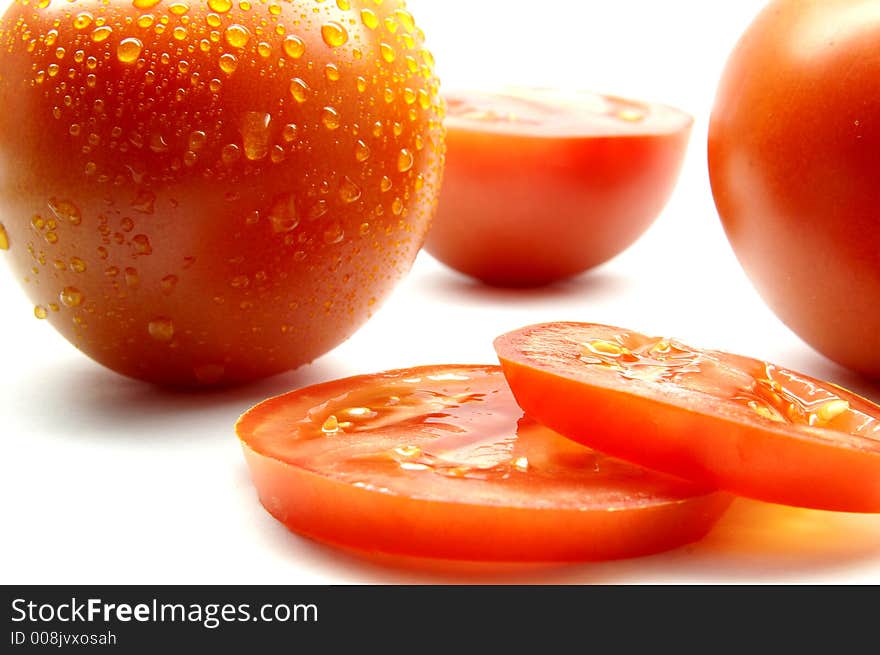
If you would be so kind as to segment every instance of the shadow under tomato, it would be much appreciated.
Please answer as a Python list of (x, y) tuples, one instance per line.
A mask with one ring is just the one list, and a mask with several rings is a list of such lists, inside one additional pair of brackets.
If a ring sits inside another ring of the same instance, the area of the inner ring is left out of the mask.
[(539, 302), (551, 300), (579, 299), (608, 297), (620, 294), (628, 285), (625, 279), (600, 269), (589, 271), (578, 276), (535, 287), (505, 287), (493, 286), (445, 268), (439, 268), (423, 276), (419, 281), (425, 292), (443, 300), (455, 303), (483, 304), (490, 302), (501, 304)]
[(473, 584), (484, 585), (507, 584), (544, 584), (550, 576), (555, 583), (561, 583), (571, 572), (570, 565), (554, 563), (506, 563), (463, 561), (423, 558), (364, 551), (329, 544), (293, 533), (275, 521), (271, 539), (276, 547), (295, 551), (299, 560), (304, 556), (323, 569), (334, 571), (336, 576), (371, 584)]
[[(15, 389), (20, 410), (18, 419), (34, 433), (66, 438), (147, 439), (169, 443), (209, 435), (228, 438), (237, 417), (253, 405), (269, 397), (341, 375), (333, 357), (324, 357), (299, 369), (245, 385), (212, 389), (179, 389), (162, 387), (121, 376), (82, 357), (72, 357), (54, 364), (50, 375), (45, 370), (25, 372)], [(212, 430), (211, 426), (219, 426), (219, 431)]]
[(765, 573), (777, 576), (800, 575), (814, 571), (849, 567), (866, 560), (880, 561), (880, 516), (869, 514), (853, 514), (821, 511), (777, 505), (738, 498), (712, 532), (693, 549), (696, 555), (705, 555), (725, 561), (724, 573), (728, 575), (754, 575)]
[(787, 507), (737, 498), (714, 529), (702, 541), (652, 556), (614, 561), (575, 563), (525, 563), (459, 562), (363, 552), (326, 544), (295, 535), (269, 517), (274, 524), (270, 531), (274, 547), (295, 550), (317, 564), (347, 578), (369, 583), (412, 584), (621, 584), (699, 582), (730, 583), (808, 579), (856, 568), (860, 563), (880, 562), (880, 516), (835, 513)]

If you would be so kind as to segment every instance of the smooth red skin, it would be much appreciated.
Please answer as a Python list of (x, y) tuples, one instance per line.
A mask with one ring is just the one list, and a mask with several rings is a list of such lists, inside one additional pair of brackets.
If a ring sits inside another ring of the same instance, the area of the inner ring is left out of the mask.
[[(408, 271), (428, 229), (441, 176), (443, 131), (438, 112), (437, 79), (409, 73), (402, 51), (390, 65), (377, 52), (382, 39), (399, 48), (405, 27), (394, 36), (362, 27), (359, 7), (368, 5), (383, 19), (403, 3), (352, 2), (347, 12), (328, 2), (314, 15), (311, 0), (281, 3), (282, 14), (276, 19), (265, 4), (255, 2), (247, 13), (236, 6), (222, 17), (221, 41), (204, 54), (197, 45), (208, 33), (206, 3), (190, 4), (188, 38), (178, 42), (171, 34), (180, 19), (167, 11), (167, 3), (142, 11), (121, 0), (106, 7), (92, 0), (53, 3), (44, 9), (14, 3), (0, 25), (6, 31), (22, 16), (36, 37), (47, 32), (56, 18), (61, 21), (57, 43), (29, 54), (19, 34), (0, 37), (0, 219), (9, 235), (10, 251), (0, 251), (34, 305), (58, 304), (47, 320), (82, 352), (119, 373), (156, 383), (191, 386), (239, 383), (292, 369), (328, 351), (355, 332)], [(271, 113), (270, 145), (285, 144), (281, 127), (290, 121), (300, 128), (283, 162), (249, 161), (243, 153), (231, 167), (222, 165), (222, 148), (231, 143), (243, 148), (242, 127), (246, 111)], [(116, 47), (123, 36), (142, 39), (145, 54), (172, 53), (169, 65), (154, 64), (155, 82), (145, 83), (147, 69), (117, 62)], [(58, 219), (57, 244), (30, 226), (33, 215), (54, 218), (48, 204), (51, 198), (73, 201), (82, 214), (79, 227)], [(268, 28), (257, 38), (253, 20), (283, 23), (306, 43), (306, 54), (278, 69), (283, 37)], [(292, 194), (300, 224), (289, 232), (275, 230), (269, 217), (276, 200)], [(74, 31), (71, 18), (83, 10), (107, 19), (115, 31), (103, 44), (89, 39), (94, 26)], [(115, 18), (144, 14), (172, 18), (163, 35), (133, 26), (119, 28)], [(347, 25), (352, 35), (344, 47), (332, 49), (321, 40), (320, 25), (327, 19)], [(430, 92), (433, 105), (410, 121), (403, 86)], [(245, 54), (225, 44), (224, 28), (238, 21), (252, 30)], [(195, 166), (180, 165), (192, 130), (203, 130), (208, 137)], [(147, 326), (158, 317), (172, 319), (175, 337), (169, 342), (152, 339)], [(63, 307), (58, 294), (69, 285), (81, 290), (85, 299), (78, 308)], [(288, 88), (293, 77), (303, 78), (311, 89), (307, 102), (295, 103)], [(348, 204), (339, 191), (346, 175), (363, 190), (360, 199)], [(231, 76), (218, 69), (220, 52), (238, 54), (239, 66)], [(338, 108), (341, 127), (327, 130), (321, 122), (324, 106)], [(140, 234), (148, 236), (153, 253), (136, 256), (130, 239)], [(56, 258), (67, 264), (74, 255), (88, 264), (84, 273), (54, 268)], [(131, 205), (144, 192), (155, 195), (153, 212), (138, 211)], [(412, 170), (398, 172), (398, 156), (404, 146), (415, 155)], [(169, 146), (165, 153), (149, 148), (151, 131), (161, 131)], [(34, 85), (35, 71), (60, 64), (58, 76)], [(78, 48), (101, 62), (95, 71), (73, 59)], [(354, 156), (358, 138), (369, 144), (371, 155), (363, 164)], [(328, 202), (328, 213), (312, 221), (308, 217), (320, 198)], [(324, 69), (327, 62), (338, 64), (341, 79), (328, 82)], [(258, 41), (270, 42), (273, 55), (265, 60), (254, 51)], [(129, 139), (143, 122), (145, 147), (137, 149)], [(57, 86), (63, 81), (76, 102), (68, 109)], [(82, 152), (92, 129), (101, 139), (100, 145)], [(104, 83), (120, 81), (124, 84), (117, 94), (104, 93)], [(340, 243), (327, 243), (337, 223), (345, 233)], [(216, 98), (206, 86), (212, 77), (223, 81)], [(170, 293), (161, 284), (169, 274), (180, 278)], [(124, 270), (137, 269), (138, 284), (127, 285)], [(398, 92), (393, 104), (381, 99), (386, 86)], [(371, 81), (363, 94), (356, 88), (358, 74)], [(378, 119), (384, 123), (382, 136), (374, 137), (370, 130)], [(98, 77), (94, 89), (83, 83), (89, 71)], [(390, 192), (379, 189), (385, 174), (394, 183)], [(405, 127), (400, 138), (391, 133), (395, 120)], [(176, 88), (188, 90), (184, 102), (175, 101)], [(95, 176), (84, 173), (87, 162), (98, 164)], [(178, 74), (178, 59), (188, 62), (187, 74)], [(392, 211), (395, 197), (403, 200), (399, 216)], [(101, 216), (108, 218), (109, 234), (102, 234)], [(365, 53), (360, 60), (351, 55), (355, 44)], [(121, 227), (127, 217), (135, 223), (129, 233)], [(102, 113), (92, 109), (96, 99), (105, 101)], [(56, 46), (67, 49), (64, 60), (56, 58)], [(153, 104), (139, 110), (141, 93)], [(82, 126), (78, 137), (69, 133), (72, 123)], [(200, 86), (192, 86), (191, 74), (198, 73)], [(53, 118), (54, 107), (62, 107), (61, 119)], [(423, 150), (415, 146), (416, 134), (423, 138)]]
[[(706, 394), (663, 392), (632, 384), (610, 384), (597, 378), (581, 363), (542, 365), (524, 353), (528, 335), (548, 328), (565, 330), (565, 322), (527, 327), (498, 337), (494, 344), (505, 376), (520, 407), (534, 419), (565, 436), (607, 454), (649, 468), (743, 496), (774, 503), (828, 510), (871, 513), (880, 512), (880, 453), (813, 438), (795, 426), (777, 424), (730, 411), (729, 406)], [(862, 406), (866, 401), (835, 386), (832, 391)], [(804, 375), (803, 378), (828, 387), (832, 386)]]
[(670, 133), (635, 135), (591, 136), (531, 136), (512, 125), (507, 133), (479, 129), (479, 124), (465, 128), (452, 121), (447, 122), (447, 164), (437, 212), (425, 245), (427, 251), (446, 265), (488, 283), (501, 286), (535, 286), (570, 277), (600, 265), (625, 250), (647, 230), (667, 203), (679, 176), (690, 134), (690, 122)]
[[(880, 376), (880, 153), (880, 24), (877, 20), (880, 4), (877, 0), (786, 0), (771, 2), (750, 27), (730, 57), (719, 88), (712, 117), (708, 147), (709, 169), (716, 205), (731, 244), (750, 279), (773, 311), (804, 340), (833, 360), (869, 376)], [(859, 10), (871, 11), (873, 17), (856, 17)]]
[[(461, 503), (453, 497), (443, 502), (397, 494), (376, 493), (335, 480), (279, 458), (279, 454), (268, 450), (258, 434), (261, 424), (284, 406), (303, 401), (288, 393), (255, 406), (240, 418), (235, 428), (262, 505), (276, 518), (294, 532), (326, 543), (365, 552), (455, 560), (513, 562), (588, 561), (642, 556), (656, 553), (699, 540), (705, 536), (733, 499), (727, 494), (712, 492), (675, 501), (628, 509), (578, 511), (548, 508), (516, 508), (495, 502), (491, 504)], [(374, 376), (361, 376), (317, 385), (306, 390), (309, 395), (302, 407), (304, 415), (314, 399), (337, 396), (351, 389), (353, 384), (369, 385)], [(411, 369), (406, 373), (416, 376), (458, 367), (431, 366)], [(413, 487), (415, 497), (420, 489)]]

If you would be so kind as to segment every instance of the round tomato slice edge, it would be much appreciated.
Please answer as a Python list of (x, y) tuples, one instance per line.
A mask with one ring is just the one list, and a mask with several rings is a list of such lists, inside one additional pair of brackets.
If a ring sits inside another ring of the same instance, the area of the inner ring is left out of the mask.
[(444, 94), (449, 107), (445, 121), (447, 132), (444, 183), (424, 250), (445, 265), (489, 284), (501, 286), (537, 286), (576, 275), (605, 263), (633, 244), (657, 218), (673, 192), (685, 157), (693, 119), (687, 114), (671, 107), (585, 93), (569, 93), (532, 89), (513, 89), (506, 93), (462, 92)]
[[(463, 371), (490, 380), (506, 398), (500, 401), (519, 411), (505, 387), (500, 368), (488, 366), (432, 366), (358, 377), (322, 384), (267, 400), (243, 415), (236, 428), (260, 501), (273, 516), (296, 533), (327, 543), (361, 551), (454, 560), (517, 562), (578, 561), (643, 556), (693, 542), (705, 535), (730, 503), (731, 495), (703, 489), (687, 482), (645, 472), (645, 499), (624, 501), (602, 507), (554, 507), (554, 497), (549, 491), (544, 499), (527, 500), (532, 506), (504, 504), (497, 493), (504, 483), (490, 480), (485, 504), (478, 501), (485, 481), (444, 477), (429, 471), (413, 471), (404, 483), (381, 488), (382, 478), (375, 484), (352, 484), (344, 460), (339, 471), (338, 463), (351, 455), (348, 444), (341, 447), (338, 462), (322, 460), (323, 453), (310, 452), (306, 461), (298, 462), (295, 451), (282, 452), (284, 437), (278, 435), (279, 426), (319, 425), (327, 412), (348, 402), (347, 391), (428, 375), (457, 375)], [(590, 450), (553, 435), (566, 456)], [(537, 447), (550, 431), (534, 423)], [(388, 469), (384, 463), (368, 461), (363, 471)], [(310, 408), (316, 410), (306, 423), (290, 419), (297, 415), (303, 418)], [(612, 470), (638, 470), (624, 463), (611, 463)], [(657, 487), (673, 491), (651, 498), (649, 491)], [(632, 480), (621, 484), (621, 495), (634, 489)], [(428, 476), (425, 490), (419, 491), (419, 475)], [(491, 413), (499, 401), (493, 399), (487, 411)], [(461, 491), (464, 485), (474, 486), (476, 491)], [(515, 420), (508, 419), (512, 430), (517, 429)], [(363, 440), (374, 438), (365, 430)]]
[[(739, 376), (739, 367), (762, 366), (794, 376), (794, 380), (835, 396), (827, 411), (853, 411), (864, 417), (865, 434), (854, 434), (831, 428), (781, 422), (775, 408), (745, 394), (742, 398), (715, 397), (711, 381), (705, 390), (622, 376), (610, 366), (599, 368), (583, 363), (583, 347), (593, 335), (606, 344), (610, 334), (650, 339), (618, 327), (581, 323), (551, 323), (526, 327), (498, 337), (495, 346), (504, 374), (520, 406), (537, 421), (567, 437), (608, 454), (656, 470), (758, 500), (803, 507), (850, 512), (880, 512), (880, 407), (835, 385), (752, 359), (717, 351), (690, 349), (727, 366), (719, 375)], [(700, 370), (692, 371), (699, 385)]]

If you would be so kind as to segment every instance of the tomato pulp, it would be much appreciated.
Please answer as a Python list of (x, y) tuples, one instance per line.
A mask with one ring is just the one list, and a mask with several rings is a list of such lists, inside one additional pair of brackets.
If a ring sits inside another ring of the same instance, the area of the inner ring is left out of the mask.
[(352, 334), (372, 313), (410, 267), (429, 225), (441, 174), (443, 154), (442, 101), (424, 36), (401, 1), (292, 2), (167, 2), (162, 0), (41, 2), (14, 1), (0, 23), (0, 250), (35, 306), (34, 315), (49, 322), (86, 354), (120, 373), (158, 383), (188, 385), (236, 383), (280, 372), (313, 360)]
[(880, 97), (876, 88), (880, 73), (880, 0), (777, 0), (770, 3), (748, 29), (730, 57), (715, 99), (708, 144), (709, 169), (715, 201), (730, 243), (752, 282), (773, 311), (808, 343), (833, 360), (872, 377), (880, 377), (880, 156)]
[(430, 366), (350, 378), (302, 389), (261, 403), (242, 416), (236, 427), (260, 500), (269, 512), (293, 531), (326, 542), (367, 551), (461, 560), (530, 561), (590, 560), (646, 555), (694, 541), (706, 533), (730, 502), (731, 496), (603, 456), (564, 438), (524, 417), (511, 396), (499, 366)]
[(599, 265), (626, 249), (650, 226), (668, 200), (678, 176), (688, 141), (693, 118), (673, 108), (587, 93), (568, 94), (534, 89), (492, 94), (472, 92), (447, 93), (448, 152), (445, 177), (436, 216), (426, 242), (426, 251), (452, 268), (491, 284), (513, 286), (537, 285), (572, 276)]
[(520, 407), (536, 420), (570, 438), (627, 461), (759, 500), (813, 508), (855, 512), (880, 512), (880, 407), (835, 385), (762, 361), (718, 351), (696, 349), (672, 339), (650, 337), (617, 327), (580, 323), (552, 323), (527, 327), (499, 337), (494, 343), (507, 379)]

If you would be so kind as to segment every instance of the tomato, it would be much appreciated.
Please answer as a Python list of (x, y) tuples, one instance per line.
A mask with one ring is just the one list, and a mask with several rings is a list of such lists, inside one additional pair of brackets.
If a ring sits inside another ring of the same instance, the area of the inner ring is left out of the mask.
[(546, 90), (518, 90), (503, 94), (473, 93), (447, 94), (447, 165), (437, 213), (426, 242), (426, 250), (447, 266), (491, 284), (511, 286), (539, 285), (578, 274), (610, 259), (631, 245), (652, 223), (669, 198), (681, 169), (692, 122), (691, 117), (671, 108), (586, 93), (568, 94)]
[(555, 431), (615, 457), (750, 498), (791, 505), (854, 512), (880, 512), (880, 407), (835, 385), (763, 361), (717, 351), (696, 349), (671, 339), (650, 337), (617, 327), (577, 323), (551, 323), (524, 328), (499, 337), (494, 343), (510, 386), (523, 411)]
[(616, 558), (654, 553), (692, 541), (706, 534), (732, 497), (605, 457), (560, 436), (522, 416), (497, 366), (429, 366), (350, 378), (309, 387), (265, 401), (243, 415), (235, 427), (264, 508), (294, 532), (329, 543), (367, 551), (450, 559), (509, 561), (546, 561)]
[(876, 83), (880, 76), (880, 4), (878, 0), (778, 0), (770, 3), (747, 31), (731, 56), (719, 87), (712, 117), (708, 147), (712, 190), (726, 233), (745, 271), (774, 312), (803, 339), (831, 359), (869, 376), (880, 377), (880, 157), (880, 101)]
[(322, 354), (355, 332), (408, 270), (423, 241), (436, 199), (443, 159), (442, 101), (422, 33), (400, 1), (274, 2), (119, 0), (18, 1), (9, 8), (0, 24), (0, 248), (42, 317), (90, 357), (121, 373), (159, 383), (187, 385), (235, 383), (291, 369)]

